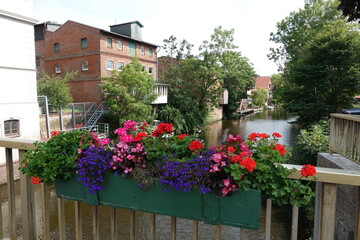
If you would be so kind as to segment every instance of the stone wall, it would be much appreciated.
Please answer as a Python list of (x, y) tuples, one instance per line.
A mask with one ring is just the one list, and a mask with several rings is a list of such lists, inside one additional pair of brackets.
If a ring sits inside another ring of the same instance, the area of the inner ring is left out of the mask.
[[(349, 240), (354, 239), (354, 234), (356, 223), (356, 214), (359, 210), (359, 188), (355, 186), (343, 185), (338, 185), (337, 190), (336, 217), (335, 235), (335, 239), (342, 240)], [(351, 171), (360, 171), (360, 165), (352, 161), (337, 154), (319, 153), (317, 160), (317, 167), (322, 167), (338, 169), (343, 169)], [(317, 182), (316, 189), (316, 198), (315, 217), (314, 236), (314, 240), (319, 239), (319, 228), (318, 224), (320, 216), (321, 202), (320, 202), (322, 191), (322, 184)]]

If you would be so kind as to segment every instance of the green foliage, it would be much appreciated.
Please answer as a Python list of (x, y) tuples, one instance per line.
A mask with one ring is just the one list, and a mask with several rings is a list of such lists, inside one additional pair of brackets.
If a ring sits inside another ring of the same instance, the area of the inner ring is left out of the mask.
[(180, 111), (177, 108), (167, 105), (163, 108), (162, 108), (158, 114), (157, 119), (161, 120), (160, 121), (160, 122), (171, 123), (175, 126), (175, 133), (179, 134), (185, 132), (189, 132), (189, 128), (192, 126), (187, 126), (185, 120), (182, 115)]
[[(280, 164), (285, 163), (288, 157), (285, 153), (283, 146), (278, 144), (276, 138), (257, 138), (257, 140), (248, 142), (249, 146), (253, 153), (253, 158), (256, 162), (256, 168), (248, 180), (252, 183), (251, 188), (260, 189), (264, 198), (271, 198), (276, 205), (295, 204), (298, 206), (303, 206), (309, 203), (314, 196), (312, 189), (308, 186), (301, 183), (301, 181), (289, 179), (286, 177), (292, 172)], [(274, 146), (280, 146), (278, 150), (274, 149)]]
[(37, 80), (37, 92), (39, 96), (47, 96), (50, 105), (54, 108), (59, 108), (65, 106), (73, 101), (68, 84), (68, 81), (73, 80), (77, 73), (75, 72), (67, 72), (63, 78), (59, 75), (49, 75), (43, 72), (39, 74)]
[(298, 115), (301, 123), (309, 124), (324, 119), (328, 118), (330, 113), (339, 111), (338, 109), (351, 107), (354, 100), (354, 96), (360, 92), (360, 33), (347, 24), (343, 21), (337, 21), (330, 25), (326, 26), (303, 50), (297, 61), (291, 61), (288, 65), (286, 76), (288, 81), (284, 88), (288, 90), (283, 92), (284, 107), (289, 111)]
[(325, 0), (307, 0), (303, 9), (299, 9), (298, 11), (291, 12), (289, 16), (277, 23), (277, 31), (270, 34), (270, 40), (279, 45), (277, 48), (270, 48), (270, 53), (268, 56), (269, 59), (274, 61), (278, 66), (280, 71), (284, 71), (284, 66), (289, 61), (294, 58), (303, 51), (303, 47), (312, 40), (317, 33), (323, 29), (325, 25), (332, 22), (337, 19), (344, 19), (341, 14), (337, 9), (338, 2), (334, 0), (327, 1)]
[(22, 173), (30, 176), (42, 178), (42, 181), (50, 185), (54, 182), (55, 178), (66, 179), (70, 178), (72, 170), (75, 168), (76, 161), (79, 156), (78, 151), (79, 147), (83, 150), (91, 145), (92, 136), (87, 130), (75, 130), (77, 131), (62, 132), (58, 135), (49, 139), (47, 142), (35, 142), (36, 149), (30, 150), (24, 154), (24, 158), (21, 162), (19, 169)]
[(329, 133), (330, 125), (329, 121), (322, 121), (312, 125), (307, 129), (302, 129), (299, 134), (296, 138), (295, 144), (292, 151), (292, 156), (290, 162), (294, 164), (309, 164), (316, 165), (317, 155), (320, 152), (328, 152), (329, 148)]
[(334, 1), (313, 0), (307, 1), (304, 8), (292, 13), (286, 18), (277, 24), (277, 33), (271, 33), (271, 40), (281, 45), (277, 49), (272, 49), (269, 58), (277, 62), (283, 61), (279, 67), (284, 72), (282, 85), (277, 88), (278, 97), (286, 110), (299, 116), (298, 121), (302, 124), (307, 125), (329, 117), (329, 113), (338, 111), (339, 108), (349, 108), (353, 102), (353, 97), (360, 92), (360, 50), (359, 43), (360, 35), (356, 27), (352, 24), (347, 24), (344, 18), (336, 8), (338, 3)]
[[(184, 54), (182, 50), (191, 48), (181, 48), (176, 41), (176, 37), (172, 36), (168, 39), (164, 41), (164, 47), (169, 56), (177, 56), (179, 60), (176, 66), (172, 66), (164, 75), (162, 81), (171, 85), (169, 92), (169, 106), (174, 109), (177, 109), (185, 123), (183, 125), (180, 121), (174, 122), (176, 129), (180, 129), (185, 132), (191, 131), (194, 126), (204, 126), (210, 111), (218, 106), (218, 99), (225, 87), (229, 92), (229, 105), (226, 109), (226, 114), (230, 115), (237, 109), (237, 104), (246, 92), (246, 89), (253, 85), (254, 81), (253, 77), (254, 71), (252, 66), (248, 59), (242, 56), (240, 52), (235, 51), (236, 47), (233, 43), (233, 30), (226, 30), (220, 27), (215, 28), (210, 41), (204, 41), (200, 47), (200, 52), (197, 57), (189, 53)], [(169, 114), (160, 112), (161, 120), (168, 121), (165, 117)], [(187, 41), (183, 41), (187, 47)], [(165, 111), (169, 112), (167, 108)]]
[(129, 119), (132, 119), (136, 121), (150, 121), (152, 117), (151, 112), (152, 108), (151, 104), (157, 97), (153, 90), (155, 86), (154, 79), (149, 74), (142, 70), (142, 67), (137, 58), (134, 58), (131, 64), (127, 64), (121, 71), (113, 71), (111, 76), (106, 78), (102, 78), (102, 82), (100, 86), (104, 94), (104, 103), (112, 110), (112, 116), (118, 119), (118, 123), (122, 123)]
[(261, 107), (265, 106), (265, 103), (267, 99), (267, 91), (265, 89), (259, 88), (257, 89), (256, 89), (250, 97), (252, 98), (252, 105), (258, 106)]

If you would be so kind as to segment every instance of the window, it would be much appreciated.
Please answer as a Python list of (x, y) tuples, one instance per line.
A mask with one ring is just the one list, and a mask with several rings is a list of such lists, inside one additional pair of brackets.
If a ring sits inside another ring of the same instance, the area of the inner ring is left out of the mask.
[(129, 42), (128, 44), (129, 48), (129, 56), (133, 57), (136, 56), (136, 44), (134, 43)]
[(36, 68), (39, 68), (40, 66), (40, 58), (38, 57), (36, 57)]
[(60, 52), (60, 44), (59, 43), (55, 43), (54, 46), (54, 52), (56, 53)]
[(151, 48), (149, 48), (149, 56), (151, 56), (152, 58), (153, 54), (153, 49)]
[(145, 47), (142, 46), (141, 49), (141, 54), (144, 55), (145, 53)]
[(148, 73), (152, 75), (153, 73), (153, 67), (149, 67), (148, 72)]
[(16, 137), (20, 135), (19, 132), (19, 120), (6, 120), (8, 121), (4, 121), (4, 132), (6, 137)]
[(117, 70), (120, 71), (121, 71), (124, 65), (124, 63), (122, 62), (118, 62), (117, 66)]
[(61, 69), (60, 65), (56, 64), (55, 67), (55, 73), (61, 73)]
[(107, 41), (107, 47), (112, 48), (113, 47), (112, 38), (109, 38), (108, 36)]
[(146, 71), (146, 66), (142, 65), (142, 71)]
[(81, 41), (81, 48), (84, 49), (88, 47), (88, 39), (86, 38), (82, 38)]
[(87, 71), (88, 69), (88, 61), (84, 61), (81, 63), (82, 71)]
[(120, 39), (118, 42), (118, 48), (119, 50), (123, 50), (123, 43)]
[(114, 68), (114, 62), (110, 60), (107, 60), (106, 63), (106, 69), (109, 70), (113, 70)]

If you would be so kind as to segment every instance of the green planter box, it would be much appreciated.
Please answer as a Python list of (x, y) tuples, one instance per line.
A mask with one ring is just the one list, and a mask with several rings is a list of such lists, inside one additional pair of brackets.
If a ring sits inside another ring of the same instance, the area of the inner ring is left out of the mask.
[(133, 179), (125, 179), (120, 176), (112, 175), (108, 175), (103, 189), (95, 194), (90, 194), (87, 189), (82, 184), (75, 176), (68, 181), (64, 182), (56, 181), (55, 185), (58, 197), (73, 200), (85, 202), (95, 205), (103, 205), (170, 216), (200, 221), (203, 221), (208, 224), (218, 224), (251, 229), (258, 229), (259, 225), (260, 206), (261, 200), (260, 191), (254, 190), (235, 192), (231, 197), (217, 197), (214, 193), (209, 193), (202, 195), (197, 191), (193, 190), (188, 192), (184, 192), (171, 190), (167, 192), (163, 191), (163, 186), (156, 182), (150, 190), (142, 191), (137, 185), (138, 183)]

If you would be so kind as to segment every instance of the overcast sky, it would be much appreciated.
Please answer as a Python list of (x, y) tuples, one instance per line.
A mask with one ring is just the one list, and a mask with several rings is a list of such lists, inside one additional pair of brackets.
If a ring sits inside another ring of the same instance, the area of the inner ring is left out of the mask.
[[(253, 63), (256, 73), (262, 76), (269, 76), (277, 72), (277, 66), (266, 58), (272, 44), (269, 40), (270, 32), (276, 31), (276, 23), (288, 16), (291, 11), (296, 11), (304, 6), (304, 0), (218, 0), (184, 0), (180, 1), (162, 0), (129, 0), (125, 1), (113, 0), (100, 1), (96, 0), (33, 0), (34, 8), (34, 18), (40, 22), (49, 21), (54, 21), (61, 23), (71, 20), (102, 29), (109, 30), (109, 25), (118, 24), (137, 20), (143, 24), (142, 35), (143, 40), (161, 46), (164, 39), (168, 38), (173, 35), (180, 39), (184, 39), (195, 45), (194, 49), (198, 47), (204, 39), (209, 41), (215, 27), (222, 26), (226, 29), (234, 29), (235, 44), (239, 47), (239, 51)], [(163, 55), (165, 51), (160, 51), (159, 56)]]

